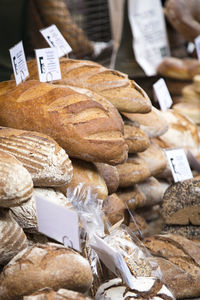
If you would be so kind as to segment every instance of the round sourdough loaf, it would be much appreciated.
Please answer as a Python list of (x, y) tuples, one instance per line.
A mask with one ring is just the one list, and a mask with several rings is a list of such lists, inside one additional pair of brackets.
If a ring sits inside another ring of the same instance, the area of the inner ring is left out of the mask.
[[(62, 79), (54, 82), (57, 84), (62, 84), (75, 86), (88, 89), (93, 91), (104, 97), (108, 100), (120, 111), (134, 112), (141, 113), (146, 113), (151, 111), (151, 102), (149, 98), (142, 88), (133, 80), (129, 80), (128, 75), (115, 70), (108, 69), (97, 63), (91, 61), (70, 59), (62, 58), (60, 61), (61, 71), (62, 75)], [(30, 60), (28, 64), (30, 75), (30, 79), (38, 79), (38, 74), (36, 60)]]
[(33, 190), (33, 184), (30, 173), (23, 167), (22, 163), (18, 161), (15, 157), (0, 150), (0, 207), (10, 207), (18, 205), (26, 201), (31, 198)]
[(82, 294), (71, 290), (63, 289), (59, 289), (58, 291), (54, 291), (54, 290), (49, 288), (45, 288), (38, 291), (29, 296), (25, 296), (24, 295), (23, 300), (93, 300), (89, 297), (86, 297)]
[(28, 295), (42, 288), (49, 287), (55, 289), (64, 288), (82, 292), (88, 291), (92, 283), (92, 273), (88, 261), (79, 254), (71, 249), (65, 247), (61, 245), (52, 243), (45, 244), (47, 245), (37, 244), (19, 252), (4, 268), (3, 271), (0, 275), (0, 300), (17, 300), (22, 298), (22, 296)]
[(26, 131), (10, 128), (4, 127), (0, 127), (0, 150), (1, 150), (16, 157), (30, 173), (34, 184), (34, 186), (57, 186), (68, 183), (71, 179), (73, 170), (72, 167), (71, 162), (66, 152), (51, 138), (44, 134), (36, 132), (30, 131)]
[(5, 264), (11, 259), (19, 252), (25, 248), (27, 247), (28, 243), (26, 236), (22, 229), (18, 224), (13, 218), (10, 213), (8, 209), (1, 209), (0, 212), (0, 265)]
[(0, 96), (0, 125), (13, 128), (41, 132), (50, 136), (67, 152), (69, 156), (74, 157), (88, 161), (95, 161), (116, 164), (125, 161), (127, 157), (128, 148), (123, 137), (123, 121), (117, 109), (108, 101), (103, 97), (91, 91), (74, 87), (54, 85), (30, 80), (19, 85), (6, 94)]

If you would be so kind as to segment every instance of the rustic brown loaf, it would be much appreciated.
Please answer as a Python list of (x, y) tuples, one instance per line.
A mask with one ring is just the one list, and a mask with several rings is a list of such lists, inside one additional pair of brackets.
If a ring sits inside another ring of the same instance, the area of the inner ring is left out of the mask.
[(130, 124), (125, 123), (124, 126), (124, 138), (128, 146), (128, 152), (132, 154), (145, 151), (150, 145), (150, 141), (147, 135), (142, 129), (132, 125), (132, 124), (128, 123)]
[(111, 103), (95, 93), (83, 89), (68, 87), (62, 87), (36, 81), (28, 81), (19, 85), (8, 93), (4, 95), (0, 96), (0, 124), (3, 126), (27, 130), (32, 130), (44, 133), (55, 139), (61, 147), (63, 147), (70, 156), (90, 161), (99, 161), (114, 164), (124, 161), (127, 157), (127, 146), (122, 135), (123, 129), (123, 123), (121, 117), (116, 109)]
[(46, 288), (38, 291), (29, 296), (25, 296), (24, 295), (23, 300), (92, 300), (91, 298), (87, 297), (86, 297), (82, 294), (71, 290), (63, 289), (59, 289), (58, 291), (54, 291), (54, 290), (50, 288)]
[(180, 235), (185, 237), (189, 239), (196, 240), (200, 241), (200, 226), (198, 225), (172, 225), (166, 224), (162, 229), (162, 234), (166, 234), (170, 233)]
[(200, 22), (199, 24), (200, 19), (199, 15), (200, 11), (200, 4), (198, 0), (169, 0), (167, 1), (166, 1), (164, 10), (167, 18), (174, 28), (188, 41), (189, 41), (193, 42), (196, 37), (200, 34)]
[(127, 187), (137, 183), (143, 181), (151, 175), (149, 168), (147, 164), (144, 159), (140, 158), (136, 155), (131, 155), (133, 156), (129, 156), (126, 162), (122, 164), (119, 164), (116, 166), (119, 174), (119, 187)]
[(200, 197), (200, 180), (184, 180), (186, 181), (176, 183), (171, 185), (166, 191), (163, 198), (162, 207), (161, 212), (166, 224), (186, 225), (190, 224), (195, 225), (200, 225), (200, 205), (199, 201)]
[[(142, 113), (146, 113), (151, 111), (151, 103), (149, 98), (142, 88), (136, 84), (133, 80), (129, 80), (127, 75), (122, 73), (118, 71), (108, 69), (97, 63), (91, 61), (79, 60), (68, 59), (62, 58), (60, 61), (61, 71), (62, 75), (62, 79), (54, 82), (57, 84), (63, 84), (75, 86), (88, 89), (93, 91), (99, 94), (104, 97), (115, 105), (119, 111), (135, 112)], [(38, 75), (36, 61), (32, 60), (33, 61), (28, 61), (28, 65), (30, 74), (30, 79), (38, 79)]]
[(136, 122), (140, 125), (140, 127), (150, 138), (157, 137), (163, 134), (168, 131), (169, 126), (167, 120), (165, 119), (160, 111), (154, 107), (152, 107), (152, 111), (146, 114), (132, 113), (124, 113), (123, 111), (122, 115), (126, 117), (129, 120)]
[(154, 255), (155, 262), (157, 262), (161, 270), (162, 274), (162, 280), (171, 290), (176, 298), (191, 298), (200, 296), (200, 284), (199, 286), (200, 278), (200, 249), (198, 245), (190, 240), (178, 235), (168, 234), (166, 235), (158, 235), (147, 238), (144, 240), (144, 244), (147, 249)]
[(22, 250), (27, 247), (28, 244), (26, 236), (22, 229), (18, 224), (13, 218), (10, 213), (8, 209), (1, 209), (0, 212), (0, 265), (8, 263), (8, 261), (12, 259), (16, 254)]
[(65, 184), (71, 180), (72, 176), (72, 166), (68, 156), (66, 152), (51, 138), (41, 133), (34, 132), (30, 131), (24, 131), (0, 126), (0, 150), (16, 157), (30, 173), (34, 184), (34, 186), (55, 186)]
[(60, 190), (65, 196), (68, 188), (72, 189), (76, 188), (79, 184), (84, 184), (85, 188), (90, 189), (93, 194), (96, 194), (98, 199), (100, 199), (105, 200), (108, 195), (108, 192), (106, 184), (103, 178), (96, 168), (92, 163), (80, 160), (74, 159), (72, 159), (73, 171), (73, 176), (71, 181), (69, 184), (61, 186), (57, 189)]
[(113, 225), (119, 221), (124, 219), (125, 222), (125, 212), (126, 208), (124, 202), (116, 195), (118, 194), (112, 193), (114, 194), (109, 195), (103, 204), (103, 210), (108, 219), (112, 226)]
[(118, 196), (124, 203), (127, 208), (131, 210), (135, 210), (138, 207), (142, 207), (145, 205), (146, 201), (146, 197), (139, 188), (138, 185), (134, 185), (129, 187), (121, 189), (118, 189), (116, 193)]
[(68, 199), (60, 192), (56, 191), (52, 188), (34, 188), (33, 192), (33, 196), (26, 202), (18, 206), (10, 208), (13, 217), (26, 232), (30, 232), (33, 233), (38, 232), (38, 226), (36, 208), (35, 198), (36, 196), (44, 198), (49, 201), (54, 203), (58, 205), (66, 207), (70, 209), (72, 208), (72, 206)]
[(108, 189), (108, 193), (110, 194), (114, 193), (117, 189), (119, 185), (119, 175), (116, 166), (108, 165), (110, 164), (99, 163), (95, 163), (96, 168), (97, 166), (98, 171), (101, 175), (103, 177)]
[(14, 299), (17, 300), (22, 298), (22, 296), (28, 295), (42, 288), (49, 287), (54, 289), (65, 288), (81, 292), (85, 292), (90, 288), (92, 281), (92, 273), (88, 261), (79, 254), (71, 249), (70, 249), (58, 244), (49, 243), (45, 245), (37, 244), (24, 250), (23, 250), (14, 257), (5, 267), (0, 275), (0, 296), (1, 300), (10, 300)]
[(159, 73), (163, 76), (170, 77), (175, 79), (186, 80), (192, 80), (193, 78), (196, 74), (200, 74), (200, 63), (197, 59), (193, 58), (187, 58), (183, 59), (172, 57), (165, 57), (159, 65), (157, 69), (158, 73)]
[(8, 92), (16, 87), (16, 81), (14, 80), (10, 80), (8, 81), (3, 81), (1, 82), (0, 91), (0, 96), (4, 94), (7, 94)]
[(31, 198), (33, 190), (33, 184), (30, 173), (23, 167), (22, 163), (18, 161), (15, 157), (9, 154), (0, 151), (0, 207), (9, 207), (18, 205), (26, 201)]

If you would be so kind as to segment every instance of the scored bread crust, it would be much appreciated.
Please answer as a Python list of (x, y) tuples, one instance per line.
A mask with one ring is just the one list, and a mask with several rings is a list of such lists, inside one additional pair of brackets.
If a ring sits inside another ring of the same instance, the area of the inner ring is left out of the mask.
[(67, 183), (71, 180), (72, 176), (73, 169), (69, 158), (66, 152), (51, 138), (44, 134), (36, 132), (28, 131), (24, 131), (11, 128), (1, 127), (0, 125), (0, 149), (4, 152), (15, 156), (23, 165), (30, 173), (34, 184), (34, 186), (53, 186), (62, 185)]
[(15, 157), (9, 154), (0, 151), (0, 207), (10, 207), (18, 205), (26, 201), (31, 198), (33, 190), (33, 184), (30, 173), (23, 167), (22, 163), (18, 161)]
[[(97, 63), (91, 61), (70, 59), (63, 58), (59, 60), (61, 69), (62, 79), (54, 82), (56, 84), (62, 84), (75, 86), (88, 89), (93, 91), (104, 97), (112, 103), (120, 111), (146, 113), (151, 111), (151, 102), (149, 98), (143, 89), (134, 81), (129, 79), (127, 75), (118, 71), (109, 69)], [(37, 65), (35, 60), (30, 60), (32, 61), (28, 61), (28, 66), (30, 70), (30, 79), (38, 79)]]
[(115, 164), (125, 161), (127, 157), (127, 146), (123, 137), (123, 122), (121, 116), (113, 105), (104, 98), (88, 90), (71, 87), (62, 87), (36, 81), (28, 81), (19, 85), (6, 94), (0, 96), (0, 124), (4, 126), (26, 130), (38, 131), (48, 135), (55, 139), (61, 147), (63, 147), (69, 156), (78, 158), (89, 161), (97, 161)]

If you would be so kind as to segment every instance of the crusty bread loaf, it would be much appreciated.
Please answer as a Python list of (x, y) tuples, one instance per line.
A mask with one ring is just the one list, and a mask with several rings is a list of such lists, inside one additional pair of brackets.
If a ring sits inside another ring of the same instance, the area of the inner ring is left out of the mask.
[(23, 167), (22, 163), (18, 161), (15, 157), (9, 154), (0, 151), (0, 207), (9, 207), (18, 205), (26, 201), (31, 198), (33, 189), (33, 184), (30, 173)]
[(116, 166), (119, 174), (119, 187), (128, 187), (139, 182), (143, 181), (151, 175), (149, 168), (147, 164), (144, 159), (140, 158), (136, 155), (131, 155), (133, 156), (129, 156), (126, 162), (122, 164), (119, 164)]
[(126, 208), (124, 202), (116, 195), (118, 194), (113, 193), (107, 197), (106, 201), (104, 201), (103, 206), (103, 210), (109, 221), (111, 225), (113, 225), (119, 221), (124, 219), (125, 222), (125, 212)]
[(92, 163), (76, 159), (72, 159), (73, 171), (73, 176), (71, 181), (69, 184), (61, 186), (57, 189), (60, 191), (65, 195), (67, 194), (67, 190), (68, 188), (73, 189), (77, 187), (80, 183), (84, 184), (85, 188), (86, 188), (90, 189), (93, 194), (96, 194), (98, 199), (100, 199), (105, 200), (108, 195), (108, 190), (105, 182), (103, 178), (96, 168)]
[(200, 250), (199, 246), (195, 243), (188, 239), (178, 235), (167, 234), (165, 235), (158, 235), (147, 238), (144, 240), (144, 244), (147, 249), (155, 256), (155, 262), (157, 262), (161, 270), (162, 274), (162, 281), (169, 287), (176, 298), (191, 298), (200, 296)]
[(25, 231), (33, 233), (38, 232), (38, 227), (37, 216), (35, 198), (36, 196), (44, 198), (49, 201), (54, 203), (58, 205), (64, 206), (70, 209), (72, 208), (72, 206), (68, 199), (60, 192), (56, 191), (52, 188), (34, 188), (33, 192), (33, 196), (28, 201), (24, 203), (19, 206), (13, 207), (10, 208), (12, 214), (14, 218)]
[(9, 128), (0, 126), (0, 150), (16, 157), (30, 173), (34, 184), (34, 186), (55, 186), (65, 184), (71, 180), (72, 176), (72, 166), (68, 156), (66, 152), (51, 138), (44, 134), (30, 131), (26, 131)]
[(185, 237), (189, 239), (196, 240), (200, 241), (200, 226), (198, 225), (170, 225), (166, 224), (162, 229), (162, 234), (166, 234), (170, 233), (180, 235)]
[(196, 225), (200, 225), (200, 200), (199, 202), (200, 196), (200, 180), (184, 180), (186, 181), (176, 183), (171, 185), (166, 191), (163, 198), (162, 207), (161, 212), (166, 224), (183, 225), (190, 225), (188, 224)]
[(198, 125), (200, 125), (200, 100), (199, 103), (190, 103), (182, 102), (178, 103), (173, 106), (173, 110), (178, 113), (186, 117), (193, 122)]
[(12, 259), (16, 254), (22, 250), (28, 246), (26, 245), (28, 245), (26, 236), (22, 229), (18, 224), (13, 218), (10, 213), (8, 209), (1, 209), (0, 212), (0, 265), (8, 263), (8, 261)]
[(157, 68), (158, 73), (159, 73), (163, 76), (170, 77), (175, 79), (186, 80), (192, 80), (192, 79), (196, 74), (200, 74), (200, 63), (197, 59), (193, 58), (187, 58), (183, 59), (172, 57), (167, 57), (162, 60), (162, 61)]
[(16, 81), (14, 80), (9, 80), (7, 81), (3, 81), (1, 82), (0, 91), (0, 96), (4, 94), (7, 94), (8, 92), (16, 87)]
[(99, 163), (95, 163), (95, 165), (97, 168), (99, 173), (100, 173), (104, 180), (108, 189), (108, 193), (110, 194), (114, 193), (117, 189), (119, 185), (119, 175), (116, 166), (108, 165), (110, 164)]
[(146, 197), (139, 188), (138, 185), (134, 185), (129, 187), (121, 189), (118, 189), (116, 193), (118, 196), (124, 203), (127, 208), (131, 210), (135, 210), (138, 207), (142, 207), (145, 205), (146, 201)]
[(10, 300), (14, 299), (17, 300), (22, 298), (22, 296), (28, 295), (42, 288), (49, 287), (55, 289), (64, 288), (82, 292), (86, 291), (90, 288), (92, 281), (92, 273), (88, 261), (79, 254), (71, 249), (70, 249), (58, 244), (49, 243), (45, 245), (37, 244), (18, 253), (5, 267), (0, 275), (0, 296), (1, 300)]
[[(127, 75), (122, 73), (118, 71), (108, 69), (97, 63), (90, 61), (81, 60), (77, 60), (62, 58), (60, 62), (62, 76), (61, 80), (54, 82), (58, 84), (63, 84), (75, 86), (88, 89), (93, 91), (101, 95), (111, 102), (121, 111), (146, 113), (151, 111), (151, 104), (150, 100), (145, 92), (133, 80), (129, 80)], [(36, 61), (34, 60), (28, 62), (29, 71), (30, 75), (30, 79), (38, 79), (38, 75)]]
[(77, 88), (56, 86), (48, 83), (42, 83), (38, 81), (26, 81), (15, 88), (5, 95), (0, 96), (0, 125), (8, 127), (41, 132), (50, 136), (56, 140), (60, 146), (64, 148), (69, 156), (76, 157), (84, 160), (93, 161), (99, 161), (114, 164), (124, 161), (127, 157), (127, 146), (122, 135), (123, 129), (123, 123), (121, 117), (115, 107), (108, 101), (104, 98), (90, 91)]
[(93, 300), (89, 297), (86, 297), (82, 294), (71, 290), (63, 289), (59, 289), (58, 291), (54, 291), (54, 290), (50, 288), (46, 288), (38, 291), (29, 296), (25, 296), (24, 295), (23, 300)]
[(150, 141), (147, 135), (142, 129), (132, 125), (133, 124), (127, 123), (125, 123), (124, 126), (124, 136), (125, 140), (128, 145), (128, 152), (132, 154), (145, 151), (150, 145)]
[[(182, 95), (181, 102), (195, 104), (200, 104), (200, 94), (194, 90), (194, 84), (189, 84), (191, 85), (186, 85), (182, 90)], [(200, 75), (199, 75), (195, 77), (200, 77)], [(197, 86), (197, 82), (196, 80), (196, 84)]]
[(153, 142), (152, 141), (150, 145), (144, 152), (138, 153), (139, 158), (143, 159), (146, 163), (150, 171), (151, 175), (151, 176), (155, 176), (163, 172), (167, 166), (167, 161), (166, 156), (165, 156), (163, 151), (158, 145)]
[(122, 113), (122, 115), (126, 117), (129, 120), (139, 123), (140, 127), (150, 138), (157, 137), (168, 131), (169, 125), (166, 119), (165, 119), (160, 111), (154, 107), (152, 107), (152, 111), (147, 114), (142, 114), (136, 113), (138, 114), (130, 113)]

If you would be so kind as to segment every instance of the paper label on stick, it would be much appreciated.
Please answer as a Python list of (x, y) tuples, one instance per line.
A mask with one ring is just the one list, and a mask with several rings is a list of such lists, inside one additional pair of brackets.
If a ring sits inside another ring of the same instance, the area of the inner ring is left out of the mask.
[(9, 50), (11, 58), (12, 65), (16, 82), (17, 85), (24, 81), (29, 75), (28, 69), (25, 56), (22, 40), (19, 43), (10, 49)]
[(106, 266), (108, 268), (115, 274), (121, 277), (126, 284), (131, 288), (133, 289), (134, 288), (133, 281), (134, 277), (131, 273), (121, 254), (120, 254), (106, 243), (105, 241), (96, 235), (94, 235), (94, 239), (92, 243), (91, 242), (91, 247), (95, 250), (99, 257), (103, 262)]
[(42, 197), (37, 195), (36, 197), (35, 195), (38, 226), (39, 232), (40, 232), (62, 243), (66, 246), (68, 246), (78, 251), (80, 251), (79, 231), (79, 227), (78, 214), (74, 211), (67, 208), (63, 206), (58, 205)]
[(39, 79), (41, 82), (50, 82), (54, 80), (58, 80), (61, 79), (61, 75), (60, 64), (56, 48), (42, 48), (44, 49), (39, 49), (35, 50), (36, 56), (37, 65), (38, 69)]
[(173, 102), (171, 97), (164, 79), (162, 78), (160, 78), (157, 82), (153, 84), (153, 89), (157, 100), (158, 100), (161, 110), (164, 111), (171, 107), (171, 106)]
[(51, 48), (52, 47), (56, 47), (58, 52), (58, 56), (59, 58), (71, 52), (72, 50), (72, 49), (60, 32), (56, 26), (57, 25), (52, 25), (48, 27), (39, 31), (41, 32), (41, 33)]
[(172, 172), (173, 177), (175, 182), (177, 182), (187, 180), (193, 178), (193, 177), (187, 158), (184, 149), (180, 148), (178, 149), (174, 149), (164, 150), (166, 156), (168, 160), (169, 165)]
[(129, 19), (133, 35), (133, 48), (136, 59), (138, 63), (143, 69), (147, 76), (152, 76), (157, 74), (157, 67), (164, 57), (169, 56), (170, 54), (169, 46), (167, 37), (165, 21), (162, 5), (160, 0), (153, 0), (149, 1), (145, 0), (128, 0), (128, 11)]

